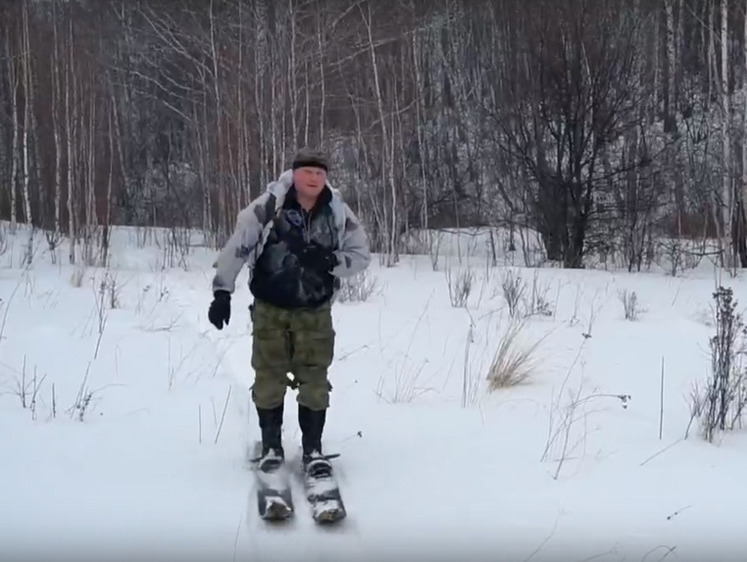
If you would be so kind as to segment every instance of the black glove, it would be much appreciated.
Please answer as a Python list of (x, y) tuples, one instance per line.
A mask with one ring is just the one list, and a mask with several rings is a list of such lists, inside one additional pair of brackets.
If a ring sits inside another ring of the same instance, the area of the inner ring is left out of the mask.
[(208, 317), (211, 323), (220, 331), (223, 327), (223, 322), (227, 326), (229, 323), (231, 311), (230, 306), (231, 296), (229, 292), (224, 290), (217, 290), (214, 294), (214, 299), (209, 307)]
[(304, 246), (301, 251), (299, 258), (300, 262), (303, 267), (323, 272), (330, 272), (338, 263), (337, 257), (332, 250), (327, 249), (320, 245), (315, 243), (311, 243)]

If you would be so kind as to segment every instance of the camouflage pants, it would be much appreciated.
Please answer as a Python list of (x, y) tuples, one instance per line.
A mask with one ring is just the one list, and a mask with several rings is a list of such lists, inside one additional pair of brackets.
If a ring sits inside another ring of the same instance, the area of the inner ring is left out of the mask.
[(288, 310), (276, 307), (260, 300), (255, 300), (252, 309), (253, 337), (251, 365), (256, 373), (252, 390), (252, 398), (257, 408), (270, 409), (283, 403), (289, 382), (288, 373), (292, 373), (294, 386), (298, 388), (297, 402), (313, 410), (323, 410), (329, 406), (329, 394), (332, 387), (328, 380), (328, 369), (333, 360), (335, 336), (332, 321), (331, 304), (315, 309)]

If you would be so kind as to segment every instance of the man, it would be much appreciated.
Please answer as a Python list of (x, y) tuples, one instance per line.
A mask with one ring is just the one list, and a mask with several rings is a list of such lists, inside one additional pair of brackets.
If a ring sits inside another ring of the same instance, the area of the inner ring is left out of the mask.
[[(306, 469), (318, 475), (331, 473), (331, 467), (322, 454), (322, 437), (331, 386), (328, 380), (328, 369), (333, 361), (335, 333), (330, 312), (342, 279), (366, 270), (371, 260), (368, 240), (361, 223), (336, 190), (327, 184), (328, 163), (323, 153), (303, 149), (296, 155), (292, 167), (268, 185), (266, 192), (239, 213), (235, 230), (218, 257), (212, 287), (215, 296), (209, 310), (209, 319), (219, 330), (229, 323), (231, 294), (235, 291), (235, 280), (245, 262), (250, 272), (250, 290), (254, 297), (250, 312), (253, 324), (252, 366), (255, 373), (252, 396), (258, 415), (262, 438), (262, 457), (260, 461), (281, 462), (284, 458), (281, 436), (285, 392), (288, 384), (297, 385), (298, 421), (302, 434), (303, 462)], [(288, 373), (293, 373), (293, 382), (289, 382)]]

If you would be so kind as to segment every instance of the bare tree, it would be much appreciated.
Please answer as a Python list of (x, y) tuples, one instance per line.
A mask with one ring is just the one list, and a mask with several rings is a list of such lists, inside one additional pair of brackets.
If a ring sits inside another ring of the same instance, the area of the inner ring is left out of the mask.
[(511, 99), (508, 111), (495, 110), (491, 116), (503, 137), (500, 146), (521, 166), (525, 167), (533, 183), (532, 210), (549, 258), (561, 261), (565, 267), (582, 267), (587, 233), (597, 209), (594, 204), (608, 179), (625, 171), (620, 163), (605, 172), (602, 162), (624, 133), (637, 125), (636, 107), (642, 93), (634, 89), (637, 58), (635, 43), (637, 22), (626, 12), (614, 9), (609, 2), (581, 3), (564, 1), (560, 3), (541, 2), (541, 8), (527, 25), (530, 37), (541, 37), (539, 41), (527, 40), (522, 49), (527, 64), (509, 69), (520, 74), (513, 80), (505, 76), (504, 100)]
[(365, 221), (384, 263), (395, 264), (413, 230), (472, 227), (504, 228), (521, 239), (528, 228), (540, 232), (545, 256), (568, 267), (587, 267), (590, 254), (637, 270), (651, 263), (658, 242), (680, 248), (690, 239), (721, 241), (724, 264), (747, 266), (745, 210), (747, 147), (744, 134), (747, 21), (739, 3), (674, 0), (480, 0), (476, 2), (395, 0), (368, 1), (254, 0), (95, 3), (82, 0), (0, 3), (3, 31), (0, 94), (0, 218), (47, 230), (50, 249), (69, 238), (71, 262), (105, 258), (111, 224), (166, 227), (176, 240), (185, 228), (202, 228), (210, 245), (220, 244), (230, 231), (236, 212), (283, 170), (299, 144), (319, 144), (332, 152), (335, 182)]

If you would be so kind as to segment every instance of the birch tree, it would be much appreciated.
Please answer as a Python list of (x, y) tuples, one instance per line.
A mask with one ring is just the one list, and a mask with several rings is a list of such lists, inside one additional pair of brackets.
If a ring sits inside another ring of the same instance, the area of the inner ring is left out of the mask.
[(11, 233), (15, 231), (17, 223), (17, 196), (19, 169), (20, 139), (20, 123), (18, 108), (18, 93), (20, 80), (16, 62), (18, 51), (14, 49), (11, 43), (14, 34), (11, 30), (11, 21), (9, 17), (6, 21), (5, 35), (7, 58), (7, 74), (9, 86), (10, 108), (10, 120), (12, 131), (12, 142), (10, 152), (11, 168), (10, 177), (7, 183), (10, 195), (10, 225)]
[(15, 226), (20, 221), (47, 230), (50, 249), (68, 236), (71, 262), (80, 262), (87, 238), (98, 236), (101, 257), (110, 224), (130, 224), (146, 234), (153, 227), (202, 229), (210, 246), (219, 246), (232, 227), (236, 212), (284, 169), (297, 146), (310, 143), (327, 149), (334, 162), (333, 180), (365, 221), (384, 264), (394, 265), (411, 232), (418, 229), (485, 227), (539, 231), (544, 255), (568, 267), (588, 266), (587, 255), (623, 250), (622, 263), (632, 271), (652, 262), (654, 250), (673, 240), (682, 246), (695, 236), (720, 241), (724, 266), (747, 266), (744, 199), (747, 189), (746, 122), (747, 24), (742, 3), (674, 0), (535, 0), (432, 1), (244, 0), (153, 2), (33, 2), (1, 3), (0, 172), (0, 217)]

